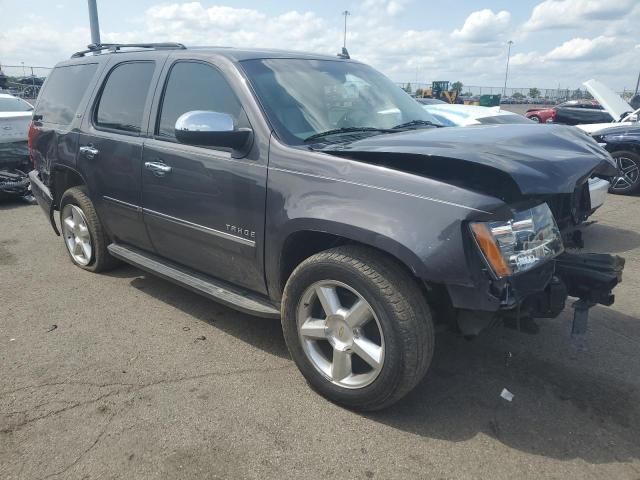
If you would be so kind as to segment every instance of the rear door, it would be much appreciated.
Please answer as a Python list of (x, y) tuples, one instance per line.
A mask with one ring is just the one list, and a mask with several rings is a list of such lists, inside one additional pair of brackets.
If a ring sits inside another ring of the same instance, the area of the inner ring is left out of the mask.
[(87, 102), (100, 69), (99, 62), (87, 62), (56, 67), (48, 76), (40, 93), (33, 117), (32, 149), (31, 154), (34, 161), (34, 166), (39, 172), (42, 180), (48, 185), (50, 177), (50, 171), (53, 165), (67, 167), (76, 170), (76, 157), (78, 142), (79, 128), (83, 117), (79, 112)]
[(153, 60), (122, 60), (120, 55), (114, 55), (86, 117), (80, 141), (78, 164), (88, 183), (90, 191), (101, 218), (114, 240), (148, 250), (153, 250), (142, 219), (141, 190), (142, 149), (153, 93), (162, 65)]
[(183, 265), (256, 291), (265, 292), (262, 257), (261, 240), (264, 234), (264, 215), (266, 192), (266, 149), (260, 155), (256, 141), (251, 153), (243, 158), (233, 158), (229, 151), (212, 147), (200, 147), (181, 144), (175, 140), (174, 128), (177, 118), (188, 111), (205, 110), (227, 113), (233, 116), (237, 127), (250, 127), (248, 117), (231, 84), (216, 66), (207, 62), (192, 60), (177, 60), (168, 69), (158, 110), (153, 127), (153, 138), (146, 141), (143, 155), (145, 164), (164, 165), (167, 173), (145, 168), (143, 172), (143, 196), (144, 218), (155, 249), (162, 256)]

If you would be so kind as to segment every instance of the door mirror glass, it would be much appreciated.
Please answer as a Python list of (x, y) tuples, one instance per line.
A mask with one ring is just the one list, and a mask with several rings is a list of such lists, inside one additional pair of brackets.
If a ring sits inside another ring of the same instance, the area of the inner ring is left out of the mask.
[(198, 110), (184, 113), (177, 120), (175, 126), (175, 137), (181, 143), (190, 145), (220, 147), (240, 150), (247, 147), (252, 134), (252, 130), (248, 128), (236, 128), (233, 117), (226, 113)]

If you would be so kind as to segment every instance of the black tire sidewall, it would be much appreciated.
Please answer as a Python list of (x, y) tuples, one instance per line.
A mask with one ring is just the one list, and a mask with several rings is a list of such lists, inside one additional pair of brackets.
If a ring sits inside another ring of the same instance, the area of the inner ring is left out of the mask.
[(95, 225), (99, 220), (92, 203), (83, 187), (73, 187), (65, 192), (62, 197), (60, 203), (60, 221), (62, 224), (62, 213), (66, 205), (73, 205), (81, 209), (85, 217), (92, 245), (92, 257), (90, 262), (86, 265), (82, 265), (75, 261), (65, 242), (65, 248), (72, 262), (78, 267), (93, 272), (102, 270), (104, 261), (101, 262), (101, 257), (107, 254), (101, 250), (105, 250), (105, 240), (101, 235), (102, 230), (101, 225)]
[[(338, 403), (351, 407), (367, 408), (368, 404), (379, 403), (393, 394), (401, 379), (404, 366), (404, 349), (398, 323), (394, 321), (395, 313), (390, 305), (386, 302), (373, 282), (349, 265), (335, 261), (324, 261), (296, 270), (288, 282), (283, 304), (282, 325), (286, 343), (293, 358), (302, 374), (312, 387), (321, 394)], [(310, 285), (323, 280), (332, 280), (342, 282), (357, 291), (372, 307), (380, 324), (384, 338), (385, 353), (383, 367), (379, 375), (371, 384), (359, 389), (349, 389), (335, 385), (320, 373), (311, 363), (303, 349), (298, 335), (297, 318), (298, 303), (304, 292)]]

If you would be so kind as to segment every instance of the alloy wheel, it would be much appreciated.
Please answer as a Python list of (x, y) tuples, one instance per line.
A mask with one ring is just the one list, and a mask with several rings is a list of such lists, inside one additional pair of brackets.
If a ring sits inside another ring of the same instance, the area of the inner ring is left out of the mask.
[(62, 213), (62, 226), (63, 234), (67, 248), (74, 261), (83, 266), (88, 265), (91, 260), (93, 251), (90, 233), (87, 224), (87, 220), (81, 209), (75, 205), (68, 204), (64, 206)]
[(623, 156), (615, 157), (616, 164), (618, 169), (619, 176), (615, 177), (613, 181), (612, 190), (616, 190), (623, 191), (631, 189), (638, 181), (640, 174), (639, 166), (631, 159)]
[(384, 360), (384, 338), (381, 326), (370, 304), (355, 290), (346, 284), (332, 280), (324, 280), (313, 284), (306, 289), (299, 302), (297, 310), (297, 322), (299, 338), (306, 356), (317, 371), (334, 384), (344, 388), (355, 389), (362, 388), (372, 383), (381, 372)]

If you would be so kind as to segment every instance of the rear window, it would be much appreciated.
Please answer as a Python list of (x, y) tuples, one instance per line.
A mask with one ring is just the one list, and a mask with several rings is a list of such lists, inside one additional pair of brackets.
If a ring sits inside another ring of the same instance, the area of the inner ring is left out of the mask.
[(155, 66), (154, 62), (129, 62), (120, 64), (114, 68), (108, 76), (101, 95), (95, 117), (95, 125), (99, 127), (134, 133), (141, 133), (144, 109)]
[(4, 97), (0, 97), (0, 112), (27, 112), (33, 110), (33, 108), (30, 104), (23, 100), (18, 98)]
[(55, 124), (68, 125), (72, 122), (81, 101), (97, 69), (97, 63), (90, 64), (74, 65), (55, 68), (48, 77), (36, 108), (35, 115), (42, 115), (42, 121)]

